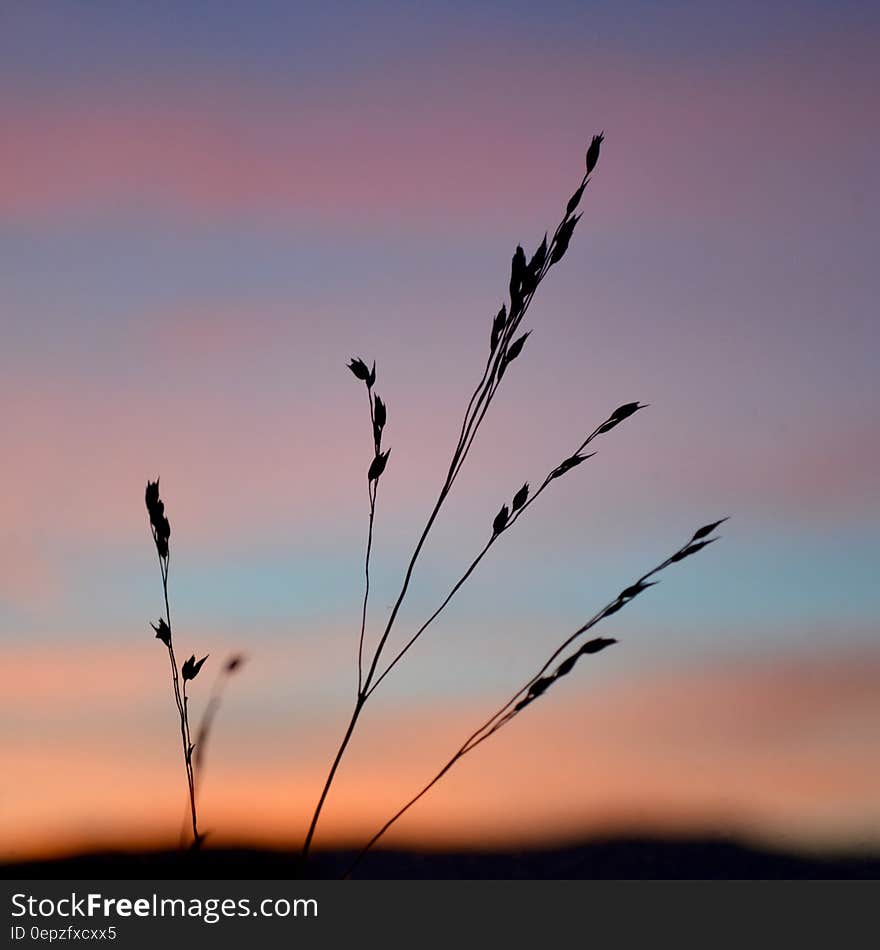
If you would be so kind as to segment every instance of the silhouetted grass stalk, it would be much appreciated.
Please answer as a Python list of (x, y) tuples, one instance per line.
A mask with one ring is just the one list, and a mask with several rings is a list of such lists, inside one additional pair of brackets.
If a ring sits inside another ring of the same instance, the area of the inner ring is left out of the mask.
[[(242, 654), (236, 653), (228, 657), (215, 678), (201, 718), (197, 727), (193, 744), (192, 765), (194, 794), (197, 804), (204, 776), (206, 750), (216, 717), (222, 704), (223, 697), (229, 680), (234, 673), (240, 670), (246, 659)], [(181, 833), (181, 845), (185, 839), (190, 809), (188, 800)]]
[[(365, 674), (363, 657), (369, 587), (369, 569), (378, 482), (390, 452), (381, 453), (381, 437), (386, 418), (384, 405), (373, 392), (376, 376), (375, 362), (370, 370), (362, 359), (352, 359), (348, 369), (367, 385), (374, 436), (374, 458), (368, 472), (370, 511), (365, 567), (366, 580), (358, 654), (358, 690), (351, 717), (328, 773), (306, 834), (302, 857), (306, 860), (324, 803), (366, 702), (463, 586), (503, 532), (509, 529), (554, 481), (592, 456), (583, 452), (599, 435), (606, 433), (644, 407), (639, 401), (621, 405), (586, 437), (575, 452), (551, 470), (530, 498), (528, 482), (515, 494), (509, 508), (505, 503), (494, 518), (490, 537), (438, 607), (379, 673), (380, 661), (411, 582), (419, 556), (440, 511), (464, 465), (508, 367), (520, 355), (531, 331), (518, 332), (538, 288), (553, 266), (563, 258), (581, 214), (575, 214), (599, 157), (603, 135), (594, 136), (586, 157), (586, 172), (567, 204), (564, 215), (549, 241), (547, 233), (529, 261), (519, 245), (512, 259), (508, 301), (492, 320), (488, 356), (483, 373), (468, 401), (457, 442), (437, 498), (408, 563), (399, 592)], [(366, 847), (365, 851), (462, 756), (506, 723), (548, 686), (541, 678), (557, 655), (601, 618), (624, 605), (623, 595), (564, 642), (538, 674), (524, 688), (527, 697), (517, 705), (517, 693), (509, 705), (516, 704), (512, 714), (502, 708), (500, 720), (492, 720), (474, 734), (429, 784), (382, 828)], [(641, 592), (643, 580), (684, 555), (682, 549), (627, 591)], [(567, 674), (580, 653), (565, 661), (569, 667), (553, 676)], [(376, 423), (381, 406), (381, 424)]]
[(157, 550), (163, 589), (165, 615), (159, 619), (158, 624), (151, 624), (157, 637), (165, 644), (170, 659), (173, 693), (180, 722), (181, 738), (187, 783), (193, 839), (193, 847), (198, 847), (201, 842), (197, 820), (195, 785), (192, 760), (193, 746), (190, 734), (187, 688), (187, 682), (196, 677), (207, 656), (196, 662), (194, 655), (178, 667), (174, 650), (168, 588), (170, 564), (170, 524), (166, 514), (164, 505), (159, 496), (159, 478), (154, 482), (147, 482), (145, 497), (153, 539)]

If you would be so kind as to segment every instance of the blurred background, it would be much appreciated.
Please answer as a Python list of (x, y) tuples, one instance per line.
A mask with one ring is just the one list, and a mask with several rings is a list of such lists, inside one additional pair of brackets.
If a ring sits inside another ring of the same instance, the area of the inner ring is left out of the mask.
[(319, 825), (318, 846), (364, 841), (567, 634), (705, 522), (730, 514), (721, 542), (678, 567), (600, 630), (618, 640), (463, 763), (396, 827), (388, 843), (417, 848), (525, 847), (607, 834), (727, 834), (788, 849), (876, 849), (880, 843), (880, 656), (876, 542), (880, 505), (876, 314), (878, 7), (865, 3), (573, 2), (320, 3), (4, 4), (0, 16), (0, 480), (0, 742), (0, 859), (120, 846), (176, 845), (186, 792), (165, 652), (147, 623), (162, 612), (160, 579), (143, 502), (145, 480), (159, 476), (172, 527), (171, 600), (179, 655), (211, 654), (191, 693), (196, 715), (226, 654), (241, 650), (249, 659), (230, 684), (207, 754), (200, 818), (212, 841), (297, 847), (354, 699), (371, 438), (363, 389), (344, 366), (352, 355), (376, 360), (392, 455), (379, 492), (368, 644), (375, 642), (445, 471), (468, 397), (485, 364), (491, 318), (503, 302), (515, 243), (533, 251), (580, 181), (588, 139), (604, 128), (606, 140), (569, 253), (543, 285), (525, 323), (535, 331), (511, 372), (425, 551), (393, 642), (401, 644), (437, 605), (488, 537), (495, 512), (525, 480), (535, 485), (619, 404), (639, 399), (651, 405), (603, 439), (597, 457), (555, 484), (503, 540), (366, 710)]

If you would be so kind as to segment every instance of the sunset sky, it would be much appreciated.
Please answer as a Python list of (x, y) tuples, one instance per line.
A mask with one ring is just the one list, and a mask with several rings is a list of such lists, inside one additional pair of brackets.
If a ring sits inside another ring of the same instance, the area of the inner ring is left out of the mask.
[(145, 481), (159, 475), (172, 526), (171, 598), (178, 654), (211, 654), (192, 692), (197, 712), (226, 653), (243, 650), (249, 663), (231, 684), (208, 755), (201, 821), (216, 839), (298, 844), (354, 699), (371, 438), (363, 389), (344, 366), (352, 355), (376, 360), (392, 455), (378, 497), (369, 639), (374, 643), (446, 470), (465, 406), (485, 363), (491, 319), (504, 298), (515, 244), (534, 250), (580, 181), (589, 137), (604, 128), (606, 140), (569, 253), (540, 289), (525, 324), (535, 332), (510, 372), (419, 564), (394, 642), (402, 643), (439, 602), (489, 536), (493, 515), (524, 481), (537, 483), (619, 404), (638, 399), (651, 405), (602, 439), (597, 456), (553, 486), (508, 535), (368, 707), (328, 802), (317, 843), (367, 838), (578, 624), (708, 521), (731, 514), (721, 542), (680, 566), (601, 629), (622, 642), (593, 659), (464, 763), (401, 823), (388, 842), (459, 846), (548, 841), (608, 830), (734, 832), (793, 846), (880, 845), (880, 585), (876, 582), (880, 481), (877, 183), (880, 10), (867, 2), (436, 2), (198, 3), (4, 3), (0, 12), (0, 743), (0, 857), (128, 843), (175, 843), (186, 791), (165, 653), (148, 626), (162, 611), (160, 579), (143, 503)]

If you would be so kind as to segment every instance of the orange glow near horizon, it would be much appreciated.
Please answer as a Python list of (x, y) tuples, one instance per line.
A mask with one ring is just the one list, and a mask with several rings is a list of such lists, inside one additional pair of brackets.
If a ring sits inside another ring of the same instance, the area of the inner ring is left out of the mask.
[[(873, 752), (880, 725), (880, 656), (869, 654), (843, 662), (741, 663), (722, 668), (664, 672), (604, 685), (592, 674), (587, 694), (568, 688), (465, 759), (385, 838), (384, 845), (471, 849), (544, 844), (607, 833), (733, 833), (802, 848), (880, 845), (880, 804), (865, 791), (880, 787), (880, 764)], [(2, 818), (4, 860), (106, 848), (175, 847), (184, 814), (182, 780), (170, 721), (143, 723), (138, 740), (130, 738), (138, 720), (118, 711), (146, 701), (153, 690), (140, 670), (93, 694), (99, 726), (67, 725), (67, 740), (14, 742), (7, 753)], [(214, 845), (243, 843), (274, 848), (298, 846), (340, 724), (336, 717), (314, 717), (305, 736), (297, 722), (275, 723), (269, 733), (237, 720), (233, 690), (209, 755), (201, 806), (203, 825)], [(469, 703), (469, 708), (426, 706), (403, 717), (387, 709), (369, 716), (329, 798), (317, 843), (323, 847), (361, 842), (428, 778), (484, 709)], [(14, 679), (21, 687), (5, 700), (26, 719), (57, 718), (65, 704), (74, 704), (93, 657), (66, 658), (57, 665), (19, 655)], [(249, 689), (243, 676), (238, 693)]]

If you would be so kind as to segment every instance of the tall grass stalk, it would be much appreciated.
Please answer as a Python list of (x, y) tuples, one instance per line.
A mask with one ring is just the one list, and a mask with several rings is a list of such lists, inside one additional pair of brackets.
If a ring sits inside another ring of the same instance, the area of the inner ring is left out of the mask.
[(171, 526), (159, 493), (159, 478), (154, 482), (147, 482), (145, 498), (153, 540), (157, 550), (164, 598), (164, 614), (156, 624), (151, 624), (157, 638), (161, 640), (167, 648), (171, 670), (172, 690), (180, 725), (181, 740), (186, 776), (193, 839), (192, 846), (198, 848), (202, 840), (198, 828), (193, 758), (194, 745), (191, 738), (189, 719), (189, 698), (187, 694), (187, 683), (197, 675), (208, 656), (196, 661), (194, 654), (179, 667), (174, 648), (168, 586), (170, 563), (170, 542)]
[[(204, 779), (206, 752), (216, 717), (220, 709), (229, 680), (243, 667), (246, 659), (242, 653), (234, 653), (227, 657), (215, 678), (202, 714), (195, 732), (195, 738), (193, 744), (192, 763), (194, 795), (197, 803)], [(190, 807), (188, 799), (183, 820), (180, 839), (182, 847), (185, 840), (189, 821)]]
[[(358, 685), (352, 712), (317, 801), (304, 842), (302, 858), (307, 859), (322, 810), (340, 764), (368, 700), (455, 596), (503, 533), (511, 529), (550, 484), (594, 455), (584, 451), (599, 437), (645, 407), (639, 401), (622, 404), (585, 437), (575, 452), (552, 469), (532, 494), (527, 482), (516, 492), (509, 506), (505, 503), (494, 518), (488, 538), (439, 606), (390, 659), (382, 662), (401, 607), (407, 595), (421, 553), (436, 520), (456, 482), (510, 365), (521, 355), (531, 331), (520, 332), (520, 328), (540, 285), (552, 268), (563, 259), (581, 215), (577, 211), (597, 163), (604, 135), (594, 135), (586, 154), (586, 172), (567, 203), (564, 215), (549, 239), (547, 233), (530, 259), (518, 245), (512, 259), (507, 299), (492, 320), (489, 335), (489, 351), (481, 377), (469, 398), (444, 480), (404, 572), (401, 587), (374, 650), (365, 662), (364, 653), (369, 587), (369, 575), (378, 484), (391, 450), (382, 451), (381, 441), (387, 417), (386, 406), (375, 393), (376, 364), (370, 368), (362, 358), (352, 358), (348, 368), (367, 388), (373, 432), (373, 458), (367, 473), (370, 506), (365, 562), (365, 586), (358, 650)], [(391, 824), (465, 753), (479, 744), (472, 737), (436, 778), (385, 827)]]

